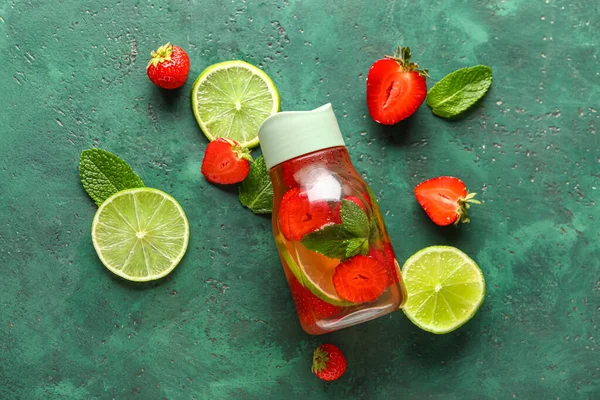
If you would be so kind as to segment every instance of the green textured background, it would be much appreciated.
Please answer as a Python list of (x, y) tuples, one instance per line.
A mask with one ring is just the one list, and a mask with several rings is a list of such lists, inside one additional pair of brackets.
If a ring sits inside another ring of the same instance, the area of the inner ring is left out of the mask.
[[(600, 86), (598, 0), (273, 1), (63, 1), (16, 1), (0, 4), (0, 110), (0, 399), (263, 399), (267, 398), (356, 399), (600, 399), (600, 353), (599, 348), (600, 282), (598, 213), (600, 156), (598, 136)], [(435, 336), (416, 329), (401, 312), (326, 336), (310, 337), (301, 331), (272, 240), (269, 218), (255, 216), (239, 205), (235, 191), (211, 187), (198, 172), (206, 142), (191, 113), (189, 92), (195, 77), (209, 64), (238, 57), (260, 66), (272, 77), (280, 90), (283, 110), (308, 109), (332, 101), (356, 166), (377, 192), (400, 262), (422, 247), (438, 244), (456, 245), (481, 264), (489, 288), (484, 306), (470, 323), (450, 335)], [(96, 146), (115, 152), (128, 161), (148, 185), (170, 192), (184, 206), (192, 226), (189, 253), (173, 274), (158, 283), (137, 285), (117, 280), (98, 261), (90, 239), (90, 226), (96, 208), (79, 184), (77, 166), (81, 150)], [(370, 63), (399, 44), (411, 45), (414, 57), (436, 80), (457, 68), (482, 63), (493, 66), (494, 84), (484, 100), (462, 118), (450, 122), (434, 117), (425, 105), (409, 120), (389, 129), (378, 126), (368, 118), (365, 102), (365, 79)], [(436, 228), (412, 199), (412, 188), (423, 179), (441, 174), (458, 175), (485, 203), (472, 211), (473, 223), (457, 228)], [(183, 90), (164, 94), (149, 82), (144, 71), (151, 50), (168, 41), (181, 45), (191, 56), (191, 75)], [(310, 374), (312, 348), (323, 342), (334, 342), (346, 352), (350, 368), (341, 380), (327, 385)]]

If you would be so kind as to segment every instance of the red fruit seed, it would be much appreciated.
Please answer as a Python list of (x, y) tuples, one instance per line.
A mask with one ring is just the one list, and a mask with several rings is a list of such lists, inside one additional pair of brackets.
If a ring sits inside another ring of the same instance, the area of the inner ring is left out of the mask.
[(356, 303), (368, 302), (376, 300), (383, 292), (388, 285), (389, 279), (388, 271), (385, 264), (373, 257), (359, 255), (353, 257), (337, 266), (333, 276), (333, 284), (339, 296), (346, 300)]

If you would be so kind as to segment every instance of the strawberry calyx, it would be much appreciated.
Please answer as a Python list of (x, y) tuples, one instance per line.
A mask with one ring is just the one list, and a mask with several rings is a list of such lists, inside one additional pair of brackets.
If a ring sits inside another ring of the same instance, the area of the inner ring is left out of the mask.
[(404, 70), (409, 71), (415, 71), (425, 78), (430, 78), (428, 73), (428, 69), (420, 69), (418, 64), (410, 61), (411, 56), (411, 52), (409, 47), (398, 46), (396, 50), (393, 55), (386, 55), (383, 57), (396, 61)]
[(239, 159), (244, 159), (250, 162), (253, 162), (253, 159), (251, 155), (250, 150), (242, 146), (237, 142), (231, 139), (227, 138), (221, 138), (232, 146), (232, 150), (236, 155)]
[(467, 196), (458, 200), (458, 205), (457, 214), (458, 216), (454, 224), (457, 225), (462, 222), (463, 223), (469, 223), (470, 219), (468, 216), (468, 210), (471, 204), (481, 204), (480, 200), (475, 199), (476, 193), (468, 193)]
[(320, 346), (316, 348), (313, 355), (312, 372), (315, 373), (319, 373), (322, 371), (327, 369), (327, 365), (326, 365), (329, 360), (329, 353)]
[(173, 50), (173, 44), (167, 43), (151, 53), (152, 57), (147, 66), (148, 69), (152, 64), (155, 68), (161, 63), (166, 61), (170, 61)]

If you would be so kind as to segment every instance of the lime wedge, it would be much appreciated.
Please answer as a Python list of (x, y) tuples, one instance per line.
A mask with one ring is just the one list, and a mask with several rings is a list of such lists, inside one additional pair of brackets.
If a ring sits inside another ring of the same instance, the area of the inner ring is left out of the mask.
[(187, 249), (189, 238), (189, 225), (183, 210), (176, 200), (160, 190), (147, 188), (136, 188), (118, 192), (106, 200), (99, 208), (93, 221), (92, 230), (93, 244), (102, 263), (113, 273), (127, 280), (141, 282), (162, 278), (172, 271), (182, 259)]
[(267, 74), (258, 68), (244, 61), (234, 60), (215, 64), (205, 69), (195, 82), (192, 89), (192, 107), (196, 119), (206, 137), (211, 141), (221, 137), (229, 138), (239, 142), (242, 146), (252, 148), (259, 144), (258, 129), (266, 118), (279, 111), (280, 101), (278, 92), (274, 84)]
[(296, 249), (291, 246), (286, 246), (283, 238), (277, 238), (276, 243), (283, 260), (296, 279), (314, 295), (324, 301), (330, 304), (340, 306), (349, 306), (355, 304), (345, 300), (338, 296), (333, 283), (332, 277), (335, 270), (336, 263), (330, 266), (326, 262), (332, 260), (322, 256), (325, 262), (315, 262), (315, 268), (311, 268), (306, 265), (296, 261), (292, 255), (295, 254), (299, 260), (300, 256), (298, 253), (299, 249)]
[(423, 330), (438, 334), (448, 333), (460, 327), (472, 318), (484, 300), (485, 294), (485, 282), (482, 272), (475, 262), (461, 251), (453, 247), (445, 246), (433, 246), (420, 250), (407, 260), (402, 269), (402, 273), (407, 290), (408, 298), (403, 310), (409, 319)]

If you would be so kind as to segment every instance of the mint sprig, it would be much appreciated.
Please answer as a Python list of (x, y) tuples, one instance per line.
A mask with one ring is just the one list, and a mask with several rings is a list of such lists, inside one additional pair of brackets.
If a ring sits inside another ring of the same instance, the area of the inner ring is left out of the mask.
[(427, 105), (432, 108), (432, 112), (440, 117), (449, 118), (456, 116), (465, 111), (483, 97), (491, 85), (492, 81), (492, 71), (490, 67), (483, 65), (478, 65), (473, 67), (460, 69), (451, 73), (438, 82), (429, 90), (426, 100)]
[(343, 200), (340, 209), (342, 224), (328, 225), (314, 232), (308, 234), (300, 241), (307, 249), (324, 255), (330, 258), (345, 260), (359, 254), (367, 254), (369, 247), (369, 241), (371, 234), (371, 225), (368, 217), (361, 207), (349, 200)]
[(105, 150), (97, 149), (89, 149), (82, 152), (79, 165), (80, 177), (83, 187), (93, 200), (99, 206), (107, 199), (114, 194), (122, 190), (143, 187), (145, 186), (143, 182), (139, 177), (126, 162), (117, 156)]
[(272, 212), (273, 196), (273, 189), (269, 173), (262, 155), (252, 163), (248, 177), (241, 183), (239, 190), (239, 199), (242, 204), (256, 214), (267, 214)]

